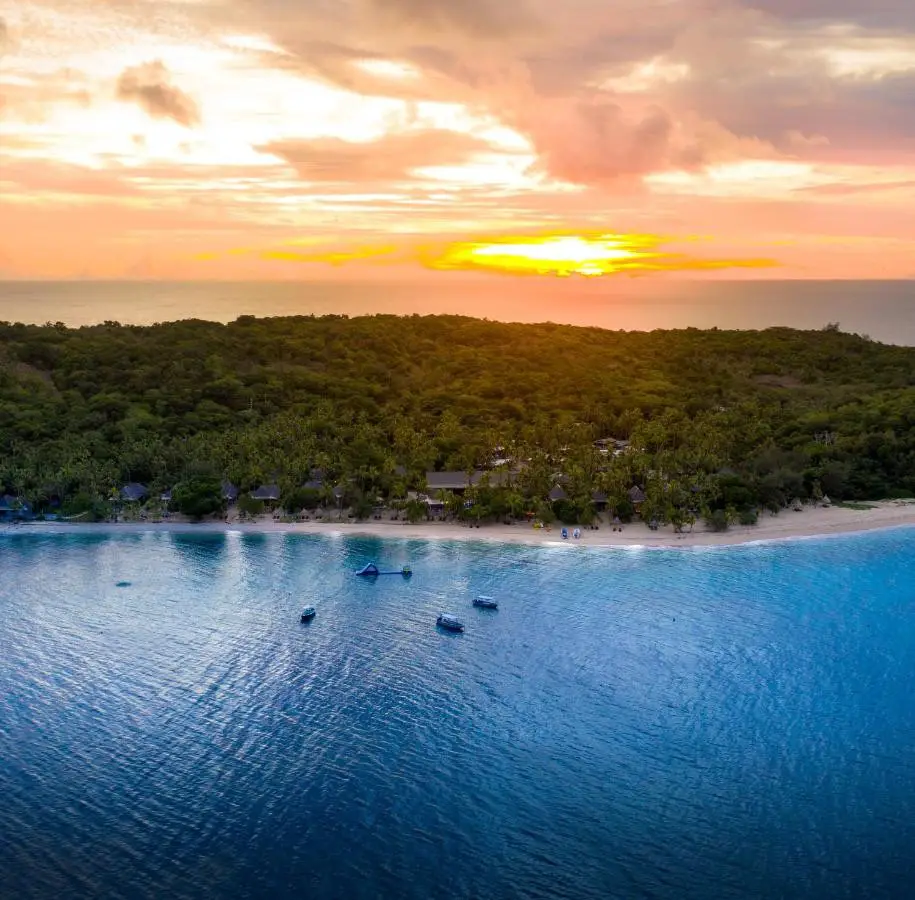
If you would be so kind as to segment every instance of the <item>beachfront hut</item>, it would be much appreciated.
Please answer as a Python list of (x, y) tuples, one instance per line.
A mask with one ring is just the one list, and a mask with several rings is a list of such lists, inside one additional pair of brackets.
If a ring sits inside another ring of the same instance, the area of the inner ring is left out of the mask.
[(596, 510), (601, 511), (606, 508), (609, 499), (607, 493), (600, 491), (593, 491), (591, 499)]
[(643, 489), (637, 485), (633, 485), (629, 490), (627, 494), (629, 500), (634, 510), (638, 515), (641, 511), (642, 504), (647, 500), (647, 496)]
[(222, 498), (229, 503), (233, 503), (238, 499), (239, 493), (238, 489), (235, 485), (228, 481), (224, 481), (221, 486)]
[(447, 491), (460, 496), (464, 494), (468, 488), (478, 486), (485, 481), (492, 487), (502, 486), (510, 482), (513, 476), (518, 474), (519, 469), (508, 469), (503, 467), (497, 471), (485, 471), (477, 469), (470, 473), (455, 471), (426, 471), (426, 485), (430, 494), (441, 491)]
[(324, 485), (322, 480), (311, 478), (302, 485), (303, 490), (315, 491), (319, 492), (323, 490)]
[(146, 487), (139, 483), (128, 483), (121, 488), (120, 493), (120, 498), (126, 502), (138, 503), (148, 496), (148, 492)]
[(266, 503), (278, 502), (280, 498), (280, 490), (277, 484), (261, 485), (254, 491), (250, 494), (254, 499), (262, 501)]
[(440, 516), (444, 514), (445, 508), (444, 500), (435, 498), (425, 497), (421, 499), (425, 504), (427, 508), (427, 515), (431, 517), (434, 516)]
[(11, 495), (7, 494), (0, 497), (0, 521), (20, 521), (32, 518), (33, 514), (32, 506), (26, 501)]
[(170, 503), (173, 497), (171, 489), (167, 489), (160, 494), (160, 501), (164, 503)]
[(562, 485), (556, 484), (551, 490), (548, 495), (549, 500), (553, 503), (567, 500), (568, 496)]
[(458, 494), (462, 494), (474, 483), (472, 477), (465, 472), (455, 471), (426, 471), (426, 483), (430, 492), (446, 490)]

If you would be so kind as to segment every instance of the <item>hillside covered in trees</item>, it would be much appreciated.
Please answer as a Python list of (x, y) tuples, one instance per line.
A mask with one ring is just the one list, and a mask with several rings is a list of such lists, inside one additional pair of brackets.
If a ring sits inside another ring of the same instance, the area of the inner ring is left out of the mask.
[[(302, 503), (328, 500), (335, 485), (359, 508), (426, 489), (426, 471), (491, 469), (495, 458), (508, 459), (499, 478), (478, 485), (475, 515), (509, 515), (527, 507), (549, 515), (549, 491), (562, 484), (561, 518), (587, 520), (595, 494), (626, 514), (626, 492), (638, 485), (653, 516), (672, 521), (721, 509), (736, 514), (827, 493), (836, 501), (915, 495), (915, 348), (887, 346), (828, 327), (822, 330), (616, 332), (567, 326), (502, 324), (459, 317), (241, 318), (227, 325), (192, 320), (146, 327), (107, 324), (79, 329), (0, 323), (0, 492), (27, 501), (37, 509), (92, 510), (96, 515), (126, 482), (141, 482), (155, 493), (201, 479), (228, 479), (244, 493), (267, 482)], [(316, 498), (301, 496), (317, 470)]]

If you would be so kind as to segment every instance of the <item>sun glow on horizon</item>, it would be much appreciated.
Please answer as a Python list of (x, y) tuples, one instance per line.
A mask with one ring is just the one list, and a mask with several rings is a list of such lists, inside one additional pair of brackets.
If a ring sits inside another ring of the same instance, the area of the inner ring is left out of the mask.
[(561, 233), (537, 236), (501, 238), (484, 241), (469, 241), (452, 244), (440, 255), (427, 255), (424, 261), (428, 268), (450, 270), (479, 270), (505, 274), (568, 277), (575, 275), (591, 278), (623, 273), (636, 275), (662, 271), (712, 269), (739, 267), (763, 268), (778, 265), (774, 260), (764, 259), (740, 260), (716, 260), (665, 252), (659, 249), (666, 239), (653, 235), (606, 233), (576, 234)]
[(643, 252), (637, 248), (650, 246), (651, 241), (642, 236), (611, 234), (593, 235), (549, 235), (537, 237), (499, 239), (491, 242), (466, 242), (454, 244), (440, 257), (431, 263), (433, 268), (452, 269), (488, 269), (514, 273), (549, 275), (565, 277), (575, 274), (591, 278), (634, 266), (635, 261), (649, 258), (657, 254)]
[[(341, 243), (332, 238), (315, 237), (287, 242), (281, 246), (237, 249), (221, 253), (203, 253), (195, 257), (198, 262), (211, 262), (227, 255), (252, 255), (264, 261), (322, 264), (338, 267), (351, 264), (421, 266), (428, 270), (477, 272), (521, 276), (562, 277), (580, 276), (590, 278), (620, 274), (635, 276), (677, 271), (722, 270), (732, 268), (771, 268), (780, 264), (772, 259), (719, 259), (662, 249), (666, 244), (710, 242), (708, 237), (687, 236), (678, 238), (655, 235), (602, 232), (564, 232), (540, 234), (480, 237), (433, 245), (412, 241), (407, 237), (403, 244), (359, 245)], [(302, 250), (309, 245), (320, 245), (313, 250)]]

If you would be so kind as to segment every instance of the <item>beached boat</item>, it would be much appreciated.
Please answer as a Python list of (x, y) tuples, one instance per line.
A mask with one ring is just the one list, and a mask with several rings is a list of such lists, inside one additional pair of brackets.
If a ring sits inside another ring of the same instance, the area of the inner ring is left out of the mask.
[(314, 618), (316, 614), (316, 609), (312, 606), (306, 606), (303, 610), (301, 616), (301, 622), (306, 622), (310, 621)]
[(474, 598), (473, 601), (473, 606), (481, 608), (492, 609), (498, 609), (498, 603), (494, 598), (480, 595)]
[(436, 622), (437, 626), (450, 631), (459, 632), (464, 632), (464, 626), (453, 614), (443, 613), (438, 616)]

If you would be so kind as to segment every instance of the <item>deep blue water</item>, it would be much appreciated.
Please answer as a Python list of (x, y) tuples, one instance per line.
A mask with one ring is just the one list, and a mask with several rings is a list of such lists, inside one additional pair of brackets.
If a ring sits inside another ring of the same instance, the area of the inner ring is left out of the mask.
[[(899, 530), (833, 539), (692, 551), (591, 550), (280, 535), (0, 535), (0, 898), (549, 898), (912, 897), (915, 880), (915, 530)], [(394, 568), (410, 561), (416, 574), (364, 583), (351, 572), (369, 558)], [(440, 633), (433, 618), (451, 608), (468, 623), (463, 636)], [(497, 613), (470, 608), (475, 592), (499, 597)], [(319, 610), (309, 626), (297, 621), (305, 602)]]

